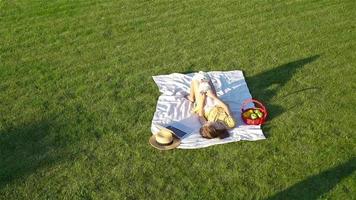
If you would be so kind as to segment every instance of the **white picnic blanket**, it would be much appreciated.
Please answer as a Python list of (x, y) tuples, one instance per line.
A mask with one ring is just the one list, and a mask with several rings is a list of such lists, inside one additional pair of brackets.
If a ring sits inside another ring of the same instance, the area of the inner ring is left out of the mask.
[[(217, 94), (224, 102), (228, 104), (237, 122), (237, 127), (233, 129), (229, 130), (230, 136), (224, 139), (207, 139), (200, 137), (199, 130), (201, 126), (196, 116), (191, 113), (192, 103), (183, 97), (189, 94), (191, 80), (195, 73), (186, 74), (172, 73), (174, 74), (153, 76), (153, 78), (158, 87), (161, 94), (158, 99), (156, 110), (153, 117), (151, 128), (152, 133), (155, 134), (159, 131), (159, 126), (165, 126), (172, 125), (186, 132), (193, 132), (189, 136), (185, 137), (178, 148), (187, 149), (191, 149), (207, 147), (212, 145), (221, 144), (243, 140), (253, 141), (265, 139), (265, 137), (260, 126), (245, 125), (241, 119), (241, 105), (244, 100), (251, 98), (251, 96), (243, 75), (242, 71), (237, 70), (235, 71), (213, 71), (208, 73), (216, 89)], [(254, 106), (251, 102), (247, 107), (252, 107)]]

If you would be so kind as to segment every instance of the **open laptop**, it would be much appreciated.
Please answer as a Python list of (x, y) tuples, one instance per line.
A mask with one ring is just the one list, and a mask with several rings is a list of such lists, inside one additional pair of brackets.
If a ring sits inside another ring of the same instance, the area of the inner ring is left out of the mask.
[(201, 125), (197, 117), (195, 116), (191, 116), (189, 117), (179, 121), (175, 121), (167, 125), (165, 128), (168, 129), (173, 132), (175, 136), (176, 136), (180, 139), (182, 139), (194, 133), (198, 133), (201, 126)]
[(192, 133), (188, 133), (173, 126), (167, 126), (166, 128), (172, 131), (174, 135), (178, 137), (180, 139), (182, 139), (187, 136), (191, 134)]

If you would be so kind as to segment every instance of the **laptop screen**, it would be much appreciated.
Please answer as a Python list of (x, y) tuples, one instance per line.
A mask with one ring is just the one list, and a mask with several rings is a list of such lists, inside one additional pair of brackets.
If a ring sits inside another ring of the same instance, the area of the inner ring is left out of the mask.
[(180, 139), (181, 139), (188, 135), (188, 133), (181, 130), (172, 126), (167, 126), (166, 128), (172, 131), (173, 131), (174, 134)]

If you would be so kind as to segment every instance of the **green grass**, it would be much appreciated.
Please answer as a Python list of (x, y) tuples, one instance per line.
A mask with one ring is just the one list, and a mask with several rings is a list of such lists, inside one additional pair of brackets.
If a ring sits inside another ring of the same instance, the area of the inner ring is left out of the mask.
[[(356, 195), (356, 145), (355, 131), (356, 83), (356, 3), (352, 0), (339, 1), (335, 0), (235, 1), (230, 0), (212, 1), (133, 1), (71, 1), (67, 0), (37, 1), (0, 0), (0, 199), (353, 199)], [(265, 102), (272, 116), (263, 128), (268, 140), (253, 142), (240, 142), (194, 150), (177, 150), (160, 152), (149, 146), (150, 126), (159, 93), (151, 77), (153, 75), (182, 72), (238, 69), (244, 71), (252, 96)]]

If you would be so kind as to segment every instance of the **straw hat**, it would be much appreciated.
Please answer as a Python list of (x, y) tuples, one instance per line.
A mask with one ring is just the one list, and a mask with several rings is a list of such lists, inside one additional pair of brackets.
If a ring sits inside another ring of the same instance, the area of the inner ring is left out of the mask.
[(180, 141), (177, 137), (174, 136), (171, 130), (165, 128), (161, 128), (159, 132), (156, 134), (151, 136), (149, 140), (149, 143), (154, 147), (161, 150), (167, 150), (175, 148), (180, 145), (181, 142)]

